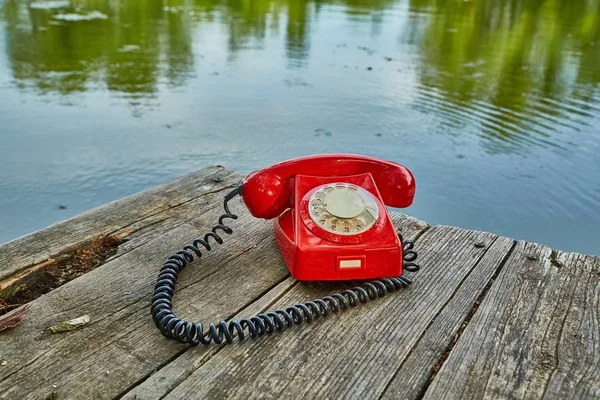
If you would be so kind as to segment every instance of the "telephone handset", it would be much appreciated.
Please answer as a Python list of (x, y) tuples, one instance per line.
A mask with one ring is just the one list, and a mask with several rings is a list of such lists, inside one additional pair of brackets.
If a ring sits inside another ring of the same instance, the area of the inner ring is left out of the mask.
[[(396, 232), (385, 206), (407, 207), (412, 203), (415, 192), (415, 182), (412, 173), (405, 167), (395, 163), (366, 156), (342, 154), (326, 154), (293, 159), (250, 173), (224, 200), (225, 211), (211, 231), (169, 257), (161, 269), (154, 290), (151, 312), (156, 325), (165, 337), (192, 345), (231, 342), (236, 337), (241, 340), (283, 330), (289, 327), (384, 296), (391, 291), (408, 286), (412, 282), (403, 275), (403, 269), (412, 272), (420, 270), (413, 241), (405, 240)], [(232, 229), (224, 223), (226, 219), (238, 219), (229, 209), (228, 202), (239, 194), (252, 215), (259, 218), (274, 219), (274, 233), (284, 261), (292, 276), (299, 280), (341, 280), (378, 279), (330, 296), (243, 319), (210, 323), (205, 333), (203, 323), (194, 323), (180, 319), (172, 312), (172, 299), (178, 274), (191, 262), (202, 255), (201, 248), (211, 250), (210, 238), (221, 245), (223, 240), (218, 231), (231, 235)]]
[(268, 219), (277, 217), (287, 208), (292, 206), (292, 194), (295, 176), (300, 175), (327, 177), (342, 177), (370, 173), (378, 189), (383, 203), (392, 207), (407, 207), (411, 205), (415, 194), (415, 183), (413, 175), (407, 168), (392, 162), (366, 156), (342, 154), (328, 154), (303, 157), (290, 160), (256, 171), (247, 176), (243, 181), (244, 189), (242, 196), (247, 207), (255, 217)]

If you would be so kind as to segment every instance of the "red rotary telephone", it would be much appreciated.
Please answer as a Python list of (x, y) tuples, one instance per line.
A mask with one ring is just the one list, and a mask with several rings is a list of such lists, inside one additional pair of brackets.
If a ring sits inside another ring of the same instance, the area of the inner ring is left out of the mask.
[(415, 179), (407, 168), (395, 163), (365, 156), (340, 154), (303, 157), (283, 162), (251, 173), (243, 182), (242, 198), (253, 216), (266, 219), (275, 218), (274, 229), (276, 238), (285, 262), (292, 276), (299, 280), (332, 280), (365, 279), (400, 276), (402, 272), (402, 247), (385, 206), (406, 207), (412, 204), (415, 192)]
[[(210, 232), (197, 238), (167, 259), (159, 272), (152, 299), (151, 313), (157, 327), (165, 337), (191, 345), (230, 342), (235, 338), (242, 340), (276, 332), (365, 303), (412, 284), (402, 271), (416, 272), (420, 269), (413, 241), (403, 240), (396, 232), (385, 206), (407, 207), (412, 203), (415, 191), (415, 181), (410, 171), (401, 165), (371, 157), (341, 154), (332, 154), (297, 158), (250, 173), (239, 186), (225, 196), (223, 204), (225, 211)], [(193, 260), (202, 256), (201, 250), (211, 250), (210, 238), (219, 244), (224, 243), (219, 231), (231, 235), (232, 229), (224, 223), (224, 219), (238, 219), (229, 209), (228, 202), (237, 195), (241, 195), (251, 214), (258, 218), (274, 219), (275, 235), (285, 262), (291, 274), (298, 280), (314, 280), (377, 279), (338, 293), (242, 319), (209, 323), (207, 331), (201, 322), (195, 323), (181, 319), (173, 313), (173, 297), (179, 273)]]

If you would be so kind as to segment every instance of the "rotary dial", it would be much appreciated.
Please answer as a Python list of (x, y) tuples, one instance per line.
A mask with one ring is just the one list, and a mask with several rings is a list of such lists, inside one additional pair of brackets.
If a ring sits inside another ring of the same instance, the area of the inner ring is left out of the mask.
[(379, 212), (377, 204), (372, 194), (361, 188), (355, 185), (344, 183), (333, 183), (318, 188), (311, 196), (308, 204), (310, 217), (316, 224), (326, 231), (340, 235), (354, 235), (362, 233), (368, 230), (374, 225), (378, 218)]

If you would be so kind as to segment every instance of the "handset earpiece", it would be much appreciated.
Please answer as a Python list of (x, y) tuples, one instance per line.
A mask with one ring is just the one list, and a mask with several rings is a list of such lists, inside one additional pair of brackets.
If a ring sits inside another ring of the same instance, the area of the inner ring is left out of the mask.
[(242, 197), (245, 204), (252, 215), (258, 218), (270, 219), (278, 216), (288, 207), (291, 194), (289, 179), (283, 179), (276, 173), (262, 170), (251, 174), (244, 180)]

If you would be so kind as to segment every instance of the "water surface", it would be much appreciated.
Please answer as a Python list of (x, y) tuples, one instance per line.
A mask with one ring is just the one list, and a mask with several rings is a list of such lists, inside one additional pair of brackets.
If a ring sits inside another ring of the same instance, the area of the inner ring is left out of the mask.
[(462, 0), (212, 1), (75, 0), (31, 1), (0, 0), (0, 242), (5, 242), (104, 203), (216, 163), (244, 173), (287, 158), (322, 152), (356, 152), (389, 159), (407, 165), (417, 177), (417, 198), (408, 212), (433, 224), (446, 224), (489, 231), (547, 244), (557, 248), (600, 255), (600, 1), (523, 0), (467, 1)]

